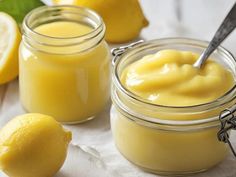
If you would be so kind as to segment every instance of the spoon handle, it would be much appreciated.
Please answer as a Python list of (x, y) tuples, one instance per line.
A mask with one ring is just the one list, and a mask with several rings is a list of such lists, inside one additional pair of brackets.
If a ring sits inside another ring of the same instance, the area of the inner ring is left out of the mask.
[(206, 60), (211, 54), (231, 32), (235, 29), (236, 25), (236, 3), (235, 3), (230, 11), (219, 28), (215, 34), (213, 38), (209, 44), (209, 45), (204, 51), (196, 62), (194, 63), (194, 67), (201, 68), (202, 64), (203, 65)]

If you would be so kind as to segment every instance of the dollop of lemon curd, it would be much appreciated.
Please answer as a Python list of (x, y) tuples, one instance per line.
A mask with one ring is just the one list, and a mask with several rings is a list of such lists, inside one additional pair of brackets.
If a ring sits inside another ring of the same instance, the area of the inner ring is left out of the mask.
[(194, 68), (193, 66), (194, 62), (198, 59), (199, 55), (195, 53), (187, 51), (169, 50), (163, 50), (154, 54), (148, 55), (128, 66), (123, 72), (121, 76), (121, 82), (127, 89), (138, 96), (143, 98), (154, 104), (169, 106), (188, 106), (197, 105), (213, 101), (222, 96), (234, 86), (234, 79), (230, 71), (220, 64), (214, 61), (209, 59), (201, 69)]

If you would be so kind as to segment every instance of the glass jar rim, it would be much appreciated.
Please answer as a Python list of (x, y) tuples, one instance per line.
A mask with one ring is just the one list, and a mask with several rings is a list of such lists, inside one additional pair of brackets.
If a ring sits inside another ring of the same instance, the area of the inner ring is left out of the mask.
[[(133, 93), (124, 87), (120, 80), (118, 72), (118, 67), (122, 60), (126, 58), (133, 53), (140, 53), (149, 47), (153, 45), (162, 44), (174, 44), (172, 43), (181, 44), (187, 44), (187, 45), (191, 44), (195, 46), (198, 45), (202, 46), (203, 45), (208, 45), (209, 42), (207, 41), (200, 40), (188, 38), (163, 38), (147, 41), (128, 49), (121, 55), (119, 55), (118, 59), (114, 61), (113, 70), (113, 82), (116, 88), (127, 96), (131, 99), (144, 105), (146, 105), (152, 108), (162, 108), (168, 110), (178, 110), (178, 113), (184, 112), (184, 113), (188, 112), (192, 112), (192, 109), (204, 111), (210, 108), (211, 109), (220, 106), (224, 105), (236, 99), (236, 82), (232, 88), (219, 98), (207, 103), (195, 105), (187, 106), (170, 106), (160, 105), (148, 102), (149, 101)], [(190, 125), (207, 123), (216, 121), (219, 117), (213, 117), (204, 119), (196, 120), (180, 120), (176, 121), (172, 120), (164, 120), (153, 118), (143, 116), (142, 120), (154, 123), (158, 123), (164, 125)], [(221, 52), (226, 56), (232, 59), (236, 65), (236, 60), (232, 54), (228, 50), (221, 46), (219, 46), (216, 52)], [(231, 94), (235, 95), (231, 97)], [(119, 99), (117, 96), (115, 99)], [(119, 100), (115, 100), (116, 103)], [(130, 113), (130, 110), (127, 112)], [(134, 112), (131, 114), (135, 114)]]
[[(27, 45), (32, 48), (36, 45), (37, 46), (58, 47), (73, 47), (78, 45), (82, 45), (86, 43), (90, 44), (80, 48), (82, 50), (71, 52), (70, 54), (80, 53), (90, 49), (97, 45), (101, 43), (104, 39), (106, 28), (102, 18), (94, 11), (88, 8), (76, 6), (68, 5), (57, 5), (55, 6), (42, 6), (32, 10), (26, 16), (22, 24), (22, 32), (23, 34), (22, 41), (26, 41)], [(92, 30), (85, 34), (76, 36), (66, 37), (58, 37), (41, 34), (33, 29), (38, 26), (57, 21), (68, 21), (81, 23), (85, 23), (89, 26), (91, 26)], [(44, 53), (63, 54), (52, 51), (42, 50), (42, 47), (39, 47), (37, 50)]]
[[(23, 21), (26, 23), (23, 23), (23, 29), (26, 28), (32, 32), (33, 34), (44, 37), (54, 39), (70, 39), (85, 38), (91, 35), (92, 34), (96, 33), (98, 31), (103, 30), (101, 29), (105, 27), (104, 26), (103, 19), (94, 11), (88, 8), (84, 7), (69, 5), (56, 5), (52, 6), (41, 6), (37, 8), (34, 9), (28, 13), (25, 17)], [(40, 13), (51, 10), (59, 10), (62, 8), (66, 8), (70, 10), (74, 10), (83, 11), (87, 12), (87, 13), (92, 15), (96, 18), (98, 19), (99, 23), (97, 27), (93, 30), (90, 32), (83, 35), (76, 36), (70, 37), (57, 37), (45, 35), (37, 32), (30, 27), (29, 23), (30, 19), (34, 13)]]

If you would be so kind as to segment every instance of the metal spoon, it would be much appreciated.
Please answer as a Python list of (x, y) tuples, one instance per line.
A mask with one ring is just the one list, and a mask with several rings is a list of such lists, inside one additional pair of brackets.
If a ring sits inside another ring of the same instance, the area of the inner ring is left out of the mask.
[(213, 38), (206, 49), (204, 51), (200, 56), (196, 62), (195, 62), (193, 66), (200, 69), (204, 64), (204, 63), (212, 53), (226, 38), (235, 28), (236, 26), (236, 3), (235, 3), (232, 8), (215, 34)]

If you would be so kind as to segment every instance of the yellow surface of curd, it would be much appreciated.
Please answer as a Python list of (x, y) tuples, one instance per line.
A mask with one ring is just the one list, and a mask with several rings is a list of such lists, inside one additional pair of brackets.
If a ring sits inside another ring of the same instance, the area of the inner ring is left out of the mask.
[[(106, 43), (103, 39), (105, 28), (97, 32), (102, 25), (94, 26), (80, 22), (66, 20), (62, 21), (57, 21), (40, 24), (34, 28), (32, 24), (32, 29), (28, 29), (24, 24), (25, 32), (20, 50), (20, 72), (19, 76), (20, 84), (20, 98), (24, 108), (28, 111), (41, 113), (53, 116), (60, 122), (71, 123), (82, 122), (93, 117), (103, 110), (110, 96), (110, 56), (108, 47)], [(67, 18), (72, 18), (74, 14), (83, 12), (83, 9), (74, 7), (68, 7), (64, 9), (67, 13), (75, 11), (71, 16), (67, 14)], [(62, 7), (49, 7), (53, 9), (56, 8), (64, 8)], [(25, 23), (32, 17), (28, 16)]]
[[(235, 60), (229, 55), (221, 55), (226, 51), (222, 51), (214, 55), (211, 60), (208, 60), (203, 68), (199, 69), (194, 69), (193, 64), (199, 55), (190, 50), (196, 51), (198, 45), (207, 46), (204, 42), (184, 39), (163, 39), (150, 42), (130, 50), (118, 59), (114, 65), (112, 98), (113, 104), (111, 119), (112, 130), (116, 146), (123, 155), (130, 161), (140, 167), (148, 171), (160, 174), (169, 175), (180, 175), (200, 172), (209, 169), (223, 160), (228, 152), (228, 148), (226, 144), (218, 141), (217, 134), (220, 127), (218, 116), (221, 111), (231, 106), (235, 103), (234, 80), (235, 70), (230, 62)], [(172, 48), (186, 48), (187, 51), (168, 49), (168, 45)], [(214, 57), (218, 58), (224, 64), (219, 64)]]
[(234, 80), (232, 74), (221, 65), (214, 61), (208, 60), (204, 66), (200, 69), (194, 68), (193, 65), (199, 55), (191, 52), (172, 50), (163, 50), (156, 53), (144, 57), (126, 68), (122, 75), (121, 81), (127, 89), (139, 96), (146, 99), (154, 104), (170, 106), (191, 106), (210, 102), (220, 97), (230, 90), (234, 84)]
[(87, 25), (79, 23), (73, 22), (64, 21), (60, 21), (58, 22), (54, 22), (46, 24), (44, 24), (35, 28), (34, 31), (38, 32), (37, 33), (52, 37), (59, 38), (69, 38), (76, 37), (88, 34), (88, 33), (92, 32), (93, 28)]

